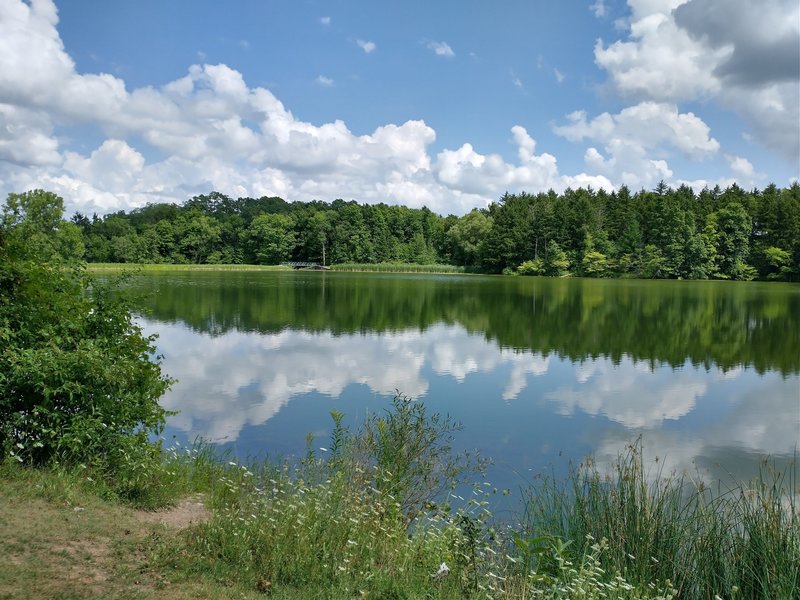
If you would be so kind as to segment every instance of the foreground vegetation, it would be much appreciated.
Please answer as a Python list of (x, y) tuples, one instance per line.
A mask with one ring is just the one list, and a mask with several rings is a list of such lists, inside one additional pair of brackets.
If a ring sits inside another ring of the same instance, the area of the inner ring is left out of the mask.
[[(697, 482), (647, 471), (637, 445), (619, 459), (612, 473), (589, 464), (576, 467), (567, 481), (543, 480), (525, 490), (524, 517), (518, 523), (496, 521), (489, 510), (493, 488), (477, 480), (463, 497), (450, 490), (436, 503), (415, 484), (450, 476), (434, 465), (463, 465), (424, 441), (447, 440), (447, 429), (418, 403), (397, 399), (394, 409), (352, 434), (335, 425), (324, 456), (309, 455), (300, 463), (235, 464), (202, 447), (170, 450), (152, 484), (168, 486), (167, 505), (185, 495), (201, 492), (211, 510), (209, 518), (179, 531), (142, 526), (141, 514), (115, 502), (97, 500), (109, 489), (88, 470), (53, 465), (35, 470), (6, 462), (0, 471), (2, 510), (0, 548), (9, 559), (0, 569), (0, 597), (37, 597), (43, 588), (70, 590), (61, 597), (215, 597), (255, 597), (266, 592), (277, 598), (666, 598), (796, 598), (800, 592), (800, 516), (797, 509), (796, 465), (776, 473), (765, 464), (760, 480), (713, 492)], [(35, 531), (22, 525), (32, 509), (38, 511)], [(397, 445), (398, 436), (416, 450), (409, 452)], [(45, 585), (40, 579), (44, 568), (49, 574)], [(99, 544), (103, 552), (87, 550)]]
[(234, 199), (217, 192), (194, 197), (181, 204), (152, 204), (129, 212), (121, 211), (100, 217), (75, 214), (71, 224), (89, 262), (275, 264), (292, 260), (324, 263), (451, 265), (473, 271), (529, 275), (644, 278), (800, 280), (800, 183), (789, 187), (747, 191), (733, 185), (726, 189), (706, 189), (697, 194), (686, 185), (674, 190), (661, 183), (655, 190), (632, 192), (624, 187), (610, 193), (588, 189), (567, 190), (563, 193), (507, 194), (485, 209), (477, 209), (461, 217), (437, 215), (426, 208), (416, 209), (393, 205), (360, 205), (354, 201), (292, 203), (276, 197)]
[[(8, 560), (0, 568), (0, 597), (158, 597), (168, 585), (178, 584), (170, 596), (248, 597), (268, 593), (278, 598), (699, 598), (791, 598), (800, 595), (800, 520), (795, 462), (786, 472), (771, 472), (767, 464), (758, 481), (713, 491), (687, 478), (648, 471), (635, 444), (610, 473), (591, 463), (577, 466), (566, 482), (540, 480), (525, 491), (520, 520), (500, 521), (491, 514), (492, 485), (482, 480), (482, 459), (451, 450), (460, 426), (447, 417), (429, 413), (423, 404), (398, 395), (386, 413), (370, 415), (356, 431), (343, 427), (343, 414), (332, 413), (333, 429), (324, 449), (311, 437), (303, 460), (245, 465), (215, 455), (209, 447), (164, 448), (158, 437), (167, 415), (157, 402), (172, 381), (162, 374), (151, 338), (143, 336), (122, 296), (89, 276), (76, 258), (74, 230), (63, 226), (61, 199), (44, 193), (11, 197), (0, 219), (0, 496), (0, 546)], [(199, 492), (212, 512), (208, 519), (172, 533), (135, 526), (132, 513), (119, 505), (154, 509)], [(30, 510), (35, 510), (46, 536), (31, 529)]]
[(800, 517), (796, 504), (796, 466), (786, 472), (772, 472), (767, 464), (758, 481), (713, 492), (681, 476), (665, 476), (645, 469), (639, 445), (632, 446), (609, 473), (589, 463), (575, 468), (566, 482), (544, 480), (526, 490), (524, 519), (519, 523), (502, 523), (490, 515), (492, 487), (475, 478), (465, 498), (451, 490), (444, 500), (433, 494), (439, 485), (471, 472), (448, 452), (452, 425), (405, 398), (397, 398), (391, 412), (372, 418), (356, 433), (343, 431), (337, 419), (324, 459), (310, 453), (300, 465), (225, 465), (204, 459), (206, 481), (215, 482), (212, 494), (215, 516), (209, 523), (188, 533), (170, 555), (179, 569), (202, 572), (249, 587), (269, 586), (300, 597), (473, 598), (601, 598), (793, 598), (800, 592)]
[(157, 559), (159, 549), (173, 542), (180, 531), (170, 519), (181, 512), (180, 506), (165, 512), (140, 511), (129, 505), (100, 498), (85, 473), (53, 466), (34, 469), (7, 464), (0, 467), (0, 554), (0, 597), (4, 600), (75, 600), (88, 599), (216, 600), (264, 598), (258, 591), (241, 588), (232, 591), (230, 587), (209, 577), (189, 578), (166, 568)]

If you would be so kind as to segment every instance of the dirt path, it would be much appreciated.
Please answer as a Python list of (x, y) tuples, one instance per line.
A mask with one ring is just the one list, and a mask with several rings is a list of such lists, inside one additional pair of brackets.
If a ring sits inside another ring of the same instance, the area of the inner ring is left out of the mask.
[(116, 599), (153, 599), (228, 598), (229, 590), (212, 582), (171, 582), (153, 559), (155, 548), (183, 530), (208, 520), (211, 516), (200, 495), (186, 498), (170, 509), (153, 512), (139, 511), (107, 502), (72, 489), (58, 489), (58, 483), (44, 481), (0, 480), (0, 557), (0, 600), (34, 600), (43, 599), (78, 600), (99, 598)]
[(199, 494), (185, 498), (179, 502), (174, 507), (157, 511), (135, 511), (135, 518), (144, 524), (159, 524), (179, 530), (208, 521), (211, 517), (211, 512), (206, 508), (203, 496)]

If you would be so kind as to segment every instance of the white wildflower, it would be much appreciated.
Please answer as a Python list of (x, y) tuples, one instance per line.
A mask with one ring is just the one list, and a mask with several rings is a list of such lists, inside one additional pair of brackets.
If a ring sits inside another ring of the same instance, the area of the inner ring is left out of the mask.
[(435, 579), (442, 579), (449, 574), (450, 570), (446, 563), (442, 562), (434, 576)]

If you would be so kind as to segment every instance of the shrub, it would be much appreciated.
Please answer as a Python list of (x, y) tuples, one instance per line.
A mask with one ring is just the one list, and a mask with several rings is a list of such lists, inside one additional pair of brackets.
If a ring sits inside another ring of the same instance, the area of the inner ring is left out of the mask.
[[(68, 252), (59, 251), (64, 245), (43, 242), (61, 235), (63, 203), (58, 196), (39, 191), (10, 196), (0, 223), (0, 453), (30, 465), (41, 465), (55, 461), (92, 466), (113, 479), (124, 496), (135, 498), (141, 491), (147, 473), (161, 465), (158, 446), (151, 446), (150, 438), (164, 426), (165, 413), (157, 401), (170, 384), (154, 357), (153, 337), (144, 336), (132, 318), (128, 303), (109, 285), (100, 284), (86, 273), (72, 249)], [(39, 240), (40, 252), (24, 243), (27, 236)]]
[(516, 271), (521, 275), (541, 275), (544, 271), (544, 264), (543, 260), (539, 258), (532, 259), (534, 260), (525, 261), (518, 266)]
[(365, 468), (374, 467), (376, 473), (373, 484), (378, 490), (397, 499), (408, 522), (412, 521), (446, 491), (453, 490), (458, 483), (468, 481), (469, 477), (484, 470), (485, 462), (470, 453), (454, 454), (452, 447), (455, 433), (461, 430), (461, 425), (448, 416), (428, 412), (424, 404), (398, 393), (393, 399), (391, 408), (382, 415), (374, 414), (367, 418), (362, 429), (348, 440), (355, 453), (355, 461)]
[[(496, 584), (489, 574), (491, 565), (499, 573), (499, 566), (488, 549), (490, 542), (487, 523), (492, 517), (479, 498), (486, 497), (481, 485), (474, 486), (472, 498), (454, 511), (435, 506), (436, 492), (451, 486), (475, 464), (450, 451), (453, 433), (460, 427), (448, 418), (427, 412), (423, 404), (399, 395), (385, 412), (368, 417), (363, 426), (352, 432), (343, 426), (343, 414), (333, 412), (334, 425), (327, 451), (320, 459), (310, 451), (302, 462), (245, 466), (218, 461), (211, 488), (215, 517), (208, 523), (190, 532), (173, 548), (167, 560), (189, 560), (188, 568), (213, 573), (217, 579), (235, 581), (240, 585), (296, 591), (290, 597), (367, 598), (467, 598), (476, 590)], [(446, 564), (446, 576), (439, 573)]]

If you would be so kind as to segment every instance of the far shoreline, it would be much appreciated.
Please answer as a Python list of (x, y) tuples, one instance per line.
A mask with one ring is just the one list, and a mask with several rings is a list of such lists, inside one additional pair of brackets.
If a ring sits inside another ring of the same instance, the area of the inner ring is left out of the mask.
[(86, 267), (89, 272), (95, 273), (129, 271), (137, 271), (145, 273), (172, 272), (196, 272), (200, 271), (213, 272), (260, 272), (289, 272), (296, 271), (313, 272), (390, 273), (452, 275), (479, 275), (483, 273), (471, 273), (460, 267), (449, 265), (430, 265), (395, 263), (347, 263), (328, 265), (328, 269), (322, 270), (310, 268), (295, 269), (287, 265), (224, 264), (186, 264), (164, 263), (86, 263)]

